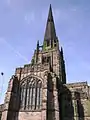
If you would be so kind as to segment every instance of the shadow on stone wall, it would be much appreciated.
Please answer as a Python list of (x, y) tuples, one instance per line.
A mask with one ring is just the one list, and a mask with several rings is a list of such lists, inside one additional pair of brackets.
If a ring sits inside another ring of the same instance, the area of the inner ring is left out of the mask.
[(58, 97), (59, 101), (59, 105), (60, 115), (60, 120), (74, 120), (74, 110), (72, 101), (72, 97), (71, 93), (67, 87), (61, 84), (60, 85), (59, 87), (58, 85), (59, 89), (59, 99)]
[[(10, 89), (11, 91), (11, 97), (10, 98), (9, 105), (8, 109), (7, 120), (18, 120), (18, 116), (19, 106), (19, 91), (18, 93), (19, 89), (19, 82), (17, 78), (18, 77), (16, 77), (12, 78), (13, 82), (9, 83), (11, 82), (9, 82), (8, 90), (7, 93)], [(11, 90), (11, 86), (12, 86), (12, 90)], [(12, 83), (12, 85), (10, 84)]]
[(77, 106), (77, 112), (78, 120), (84, 120), (84, 110), (83, 106), (81, 102), (80, 93), (79, 92), (75, 92), (75, 98)]
[(1, 118), (2, 114), (0, 112), (0, 120), (1, 120)]
[[(58, 96), (59, 106), (60, 120), (84, 120), (84, 109), (81, 103), (80, 93), (78, 92), (74, 92), (73, 96), (71, 92), (64, 84), (59, 83), (59, 81), (57, 78), (57, 82)], [(78, 116), (77, 118), (75, 117)]]
[(53, 86), (52, 77), (49, 73), (48, 75), (47, 86), (47, 120), (55, 120), (55, 110), (54, 107), (55, 109), (54, 105), (54, 101), (53, 90)]
[(4, 104), (0, 104), (0, 120), (1, 120), (3, 110), (4, 106)]

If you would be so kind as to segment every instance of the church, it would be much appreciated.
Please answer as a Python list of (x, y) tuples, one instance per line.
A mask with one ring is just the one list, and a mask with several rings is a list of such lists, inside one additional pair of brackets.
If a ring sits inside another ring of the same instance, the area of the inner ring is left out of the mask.
[(79, 82), (67, 84), (66, 79), (65, 63), (64, 58), (63, 49), (59, 44), (59, 40), (56, 33), (53, 15), (51, 5), (50, 6), (47, 20), (43, 43), (41, 46), (39, 43), (39, 41), (37, 41), (37, 45), (33, 55), (32, 58), (31, 63), (27, 64), (26, 63), (23, 67), (17, 68), (16, 67), (15, 73), (11, 78), (9, 81), (7, 90), (5, 95), (4, 104), (0, 105), (0, 120), (90, 120), (90, 87), (86, 81), (84, 82)]

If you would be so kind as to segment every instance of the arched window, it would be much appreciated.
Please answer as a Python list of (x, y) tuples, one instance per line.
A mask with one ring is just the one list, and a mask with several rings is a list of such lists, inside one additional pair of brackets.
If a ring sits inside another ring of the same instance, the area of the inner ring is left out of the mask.
[(20, 86), (21, 90), (20, 88), (21, 92), (21, 94), (20, 101), (21, 99), (20, 104), (20, 108), (23, 110), (36, 110), (41, 108), (42, 94), (42, 84), (41, 80), (40, 80), (36, 78), (31, 77), (29, 78), (25, 80), (23, 80), (25, 81), (21, 83), (21, 88)]

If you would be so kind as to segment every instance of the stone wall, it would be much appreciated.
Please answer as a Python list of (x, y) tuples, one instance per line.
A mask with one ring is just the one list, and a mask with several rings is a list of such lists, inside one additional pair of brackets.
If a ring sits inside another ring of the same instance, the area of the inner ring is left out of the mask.
[[(70, 115), (72, 111), (72, 117), (76, 120), (78, 119), (76, 118), (83, 120), (90, 120), (90, 96), (89, 91), (90, 93), (90, 88), (87, 83), (88, 82), (79, 82), (77, 83), (68, 84), (64, 85), (67, 87), (68, 91), (70, 91), (70, 96), (69, 101), (67, 100), (64, 100), (65, 99), (67, 98), (63, 97), (65, 98), (63, 99), (64, 103), (62, 104), (66, 105), (64, 104), (68, 104), (67, 110), (64, 110), (64, 114), (66, 112), (68, 116), (68, 114)], [(63, 120), (68, 120), (71, 118), (67, 117), (64, 117)], [(71, 109), (68, 107), (72, 107), (70, 108), (72, 109), (70, 113), (69, 109)], [(66, 96), (67, 95), (63, 95), (65, 96)], [(71, 101), (70, 99), (71, 97)]]
[(18, 120), (41, 120), (41, 116), (42, 118), (41, 114), (42, 116), (41, 112), (19, 112), (18, 116)]
[(2, 113), (4, 105), (5, 104), (1, 104), (0, 107), (0, 120), (1, 120)]
[[(37, 60), (37, 63), (33, 65), (32, 64), (28, 64), (24, 65), (25, 66), (21, 68), (20, 66), (20, 68), (16, 68), (16, 69), (15, 73), (19, 80), (20, 80), (27, 76), (31, 74), (37, 74), (39, 77), (41, 73), (42, 75), (42, 72), (46, 71), (50, 71), (50, 63), (46, 63), (42, 64), (42, 62), (38, 62)], [(38, 54), (39, 60), (42, 61), (42, 57), (44, 56), (48, 57), (46, 56), (50, 56), (51, 60), (51, 65), (53, 69), (53, 72), (59, 77), (60, 74), (58, 73), (61, 72), (60, 69), (60, 64), (59, 66), (60, 62), (59, 58), (60, 52), (59, 54), (60, 51), (56, 49), (52, 50), (51, 50), (43, 52), (43, 51)]]

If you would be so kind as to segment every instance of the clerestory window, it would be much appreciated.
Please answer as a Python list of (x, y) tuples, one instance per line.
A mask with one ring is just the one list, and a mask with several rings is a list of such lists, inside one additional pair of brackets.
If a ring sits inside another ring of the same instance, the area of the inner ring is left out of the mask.
[(41, 80), (40, 80), (36, 78), (31, 77), (29, 78), (22, 83), (21, 86), (21, 94), (20, 101), (21, 99), (20, 104), (20, 109), (23, 110), (34, 110), (41, 109), (42, 94), (42, 84)]

